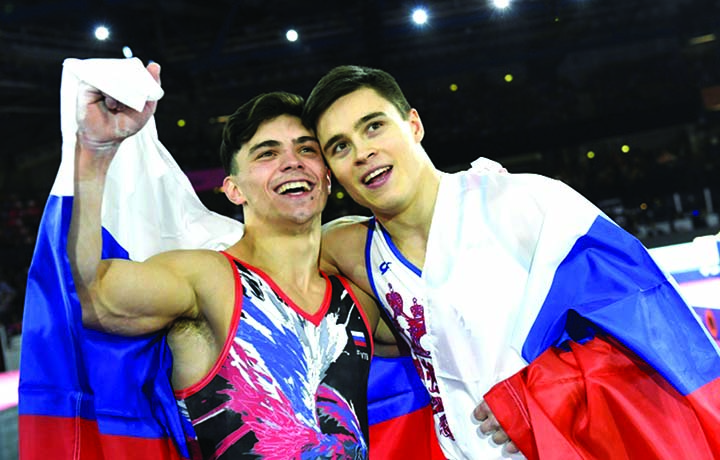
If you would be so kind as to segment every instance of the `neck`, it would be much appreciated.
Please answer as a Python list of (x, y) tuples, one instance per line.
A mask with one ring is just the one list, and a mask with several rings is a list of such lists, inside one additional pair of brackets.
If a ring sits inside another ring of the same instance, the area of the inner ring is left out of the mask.
[(306, 286), (318, 278), (319, 271), (318, 267), (320, 250), (321, 230), (319, 221), (308, 230), (292, 232), (283, 232), (272, 226), (256, 226), (249, 223), (245, 225), (245, 232), (241, 240), (226, 251), (232, 255), (266, 272), (277, 284), (291, 283), (299, 287)]

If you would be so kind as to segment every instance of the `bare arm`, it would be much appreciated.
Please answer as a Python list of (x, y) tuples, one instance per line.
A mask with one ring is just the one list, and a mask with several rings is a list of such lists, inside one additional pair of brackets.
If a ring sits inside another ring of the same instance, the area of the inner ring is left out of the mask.
[(373, 336), (375, 343), (375, 354), (386, 357), (397, 356), (401, 354), (397, 345), (397, 338), (380, 313), (379, 307), (373, 295), (367, 276), (365, 265), (365, 246), (368, 217), (356, 216), (348, 216), (334, 220), (323, 225), (323, 236), (321, 248), (321, 269), (329, 273), (340, 274), (350, 279), (356, 287), (354, 290), (366, 313), (373, 329)]
[[(178, 275), (169, 256), (156, 257), (143, 264), (121, 260), (102, 260), (101, 207), (108, 169), (122, 142), (139, 131), (151, 117), (156, 107), (156, 102), (148, 102), (141, 113), (126, 107), (95, 89), (86, 85), (81, 86), (78, 97), (78, 127), (75, 157), (74, 198), (67, 249), (76, 289), (81, 303), (84, 325), (121, 334), (141, 334), (163, 328), (180, 314), (192, 314), (195, 307), (194, 292), (187, 280)], [(150, 65), (147, 70), (159, 80), (159, 65)]]
[(370, 287), (365, 268), (365, 246), (368, 218), (360, 216), (348, 216), (333, 220), (323, 225), (322, 232), (322, 238), (320, 268), (328, 273), (341, 274), (350, 280), (368, 294), (373, 295)]

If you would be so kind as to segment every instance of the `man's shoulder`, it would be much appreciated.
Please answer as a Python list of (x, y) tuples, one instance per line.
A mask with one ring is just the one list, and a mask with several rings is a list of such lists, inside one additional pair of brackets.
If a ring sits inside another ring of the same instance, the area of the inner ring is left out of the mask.
[(345, 237), (359, 232), (363, 233), (367, 231), (371, 217), (365, 216), (354, 215), (350, 216), (344, 216), (325, 223), (322, 227), (323, 239), (330, 237)]
[(219, 251), (207, 249), (177, 249), (160, 253), (153, 256), (148, 259), (150, 263), (163, 265), (178, 269), (182, 272), (192, 271), (193, 272), (199, 269), (204, 269), (212, 267), (216, 267), (220, 264), (226, 264), (227, 259)]
[(361, 216), (345, 216), (323, 224), (321, 250), (321, 269), (330, 273), (341, 273), (356, 282), (363, 276), (356, 269), (361, 266), (364, 259), (364, 247), (370, 218)]
[(193, 259), (212, 258), (223, 257), (221, 252), (211, 249), (193, 248), (191, 249), (184, 248), (180, 249), (175, 249), (161, 252), (149, 258), (152, 259)]
[(444, 180), (446, 189), (455, 189), (461, 193), (485, 192), (504, 193), (510, 192), (531, 194), (564, 191), (570, 188), (561, 181), (544, 175), (533, 173), (516, 173), (485, 171), (470, 169), (446, 175)]

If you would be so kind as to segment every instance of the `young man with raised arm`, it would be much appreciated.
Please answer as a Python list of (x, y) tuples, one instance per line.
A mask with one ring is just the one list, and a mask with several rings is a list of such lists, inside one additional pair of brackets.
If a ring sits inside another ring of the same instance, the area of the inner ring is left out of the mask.
[[(232, 114), (223, 133), (222, 158), (227, 174), (223, 188), (230, 201), (244, 208), (245, 236), (224, 251), (179, 250), (162, 253), (141, 262), (101, 258), (101, 206), (107, 171), (122, 141), (142, 128), (154, 111), (156, 103), (148, 102), (141, 113), (130, 109), (86, 84), (79, 93), (74, 202), (67, 248), (85, 326), (120, 335), (140, 335), (166, 329), (173, 357), (172, 382), (180, 409), (194, 427), (197, 458), (368, 458), (366, 385), (378, 314), (374, 301), (343, 278), (327, 275), (318, 269), (321, 234), (321, 214), (329, 194), (330, 178), (315, 136), (301, 123), (302, 98), (288, 93), (270, 93), (253, 98)], [(147, 70), (159, 81), (159, 66), (150, 63)]]

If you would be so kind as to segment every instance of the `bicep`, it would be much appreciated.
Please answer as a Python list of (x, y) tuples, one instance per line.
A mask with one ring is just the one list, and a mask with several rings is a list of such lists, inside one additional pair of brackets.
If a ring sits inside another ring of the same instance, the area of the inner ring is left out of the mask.
[(144, 262), (136, 262), (119, 259), (102, 260), (96, 280), (89, 291), (89, 308), (83, 308), (83, 323), (88, 327), (122, 335), (139, 335), (157, 331), (169, 326), (177, 317), (195, 315), (196, 303), (195, 292), (189, 278), (177, 267), (177, 263), (171, 256), (164, 255), (154, 257)]

